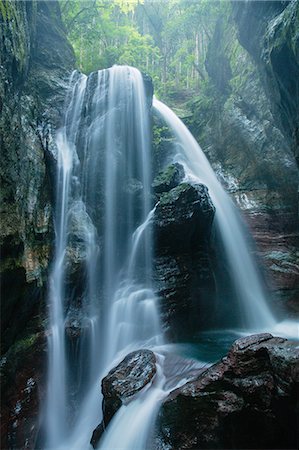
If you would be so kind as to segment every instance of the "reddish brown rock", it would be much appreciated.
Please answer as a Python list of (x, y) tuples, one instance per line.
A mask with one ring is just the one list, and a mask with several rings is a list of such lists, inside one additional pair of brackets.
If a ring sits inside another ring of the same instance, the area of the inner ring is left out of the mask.
[(299, 245), (299, 233), (295, 231), (291, 233), (280, 233), (276, 234), (270, 231), (261, 231), (257, 232), (253, 230), (255, 240), (257, 245), (259, 258), (263, 261), (267, 281), (269, 289), (272, 293), (273, 301), (273, 306), (277, 313), (284, 317), (289, 316), (289, 318), (298, 318), (299, 312), (299, 255), (298, 251)]
[(299, 357), (298, 343), (293, 343), (281, 338), (274, 338), (269, 334), (260, 334), (240, 339), (235, 342), (227, 356), (193, 380), (171, 393), (165, 401), (159, 415), (156, 448), (205, 449), (225, 448), (230, 449), (285, 449), (296, 448), (296, 390), (298, 389), (299, 373), (298, 361)]
[(5, 448), (30, 449), (35, 448), (36, 441), (39, 430), (39, 406), (45, 395), (45, 377), (46, 339), (44, 333), (38, 333), (18, 342), (7, 354), (1, 361), (1, 391), (2, 396), (1, 401), (1, 448)]

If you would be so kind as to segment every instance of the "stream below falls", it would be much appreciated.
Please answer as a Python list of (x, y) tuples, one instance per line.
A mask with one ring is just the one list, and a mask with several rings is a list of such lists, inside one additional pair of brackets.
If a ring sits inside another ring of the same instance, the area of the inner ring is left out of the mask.
[[(234, 340), (241, 336), (259, 331), (289, 334), (296, 333), (295, 325), (286, 322), (279, 324), (271, 311), (267, 293), (256, 267), (238, 211), (222, 187), (200, 147), (180, 119), (165, 105), (156, 99), (152, 102), (142, 75), (137, 69), (126, 66), (115, 66), (86, 76), (76, 72), (72, 73), (63, 126), (57, 133), (57, 162), (55, 228), (56, 237), (55, 252), (50, 278), (48, 299), (49, 309), (47, 398), (41, 413), (42, 430), (42, 447), (49, 450), (82, 450), (91, 448), (90, 441), (93, 431), (102, 419), (100, 380), (131, 351), (139, 349), (151, 349), (155, 354), (157, 371), (151, 383), (139, 392), (130, 403), (121, 407), (111, 421), (98, 445), (99, 449), (143, 450), (151, 447), (154, 423), (161, 402), (174, 389), (186, 382), (192, 375), (192, 370), (208, 366), (223, 356)], [(176, 141), (172, 160), (181, 163), (185, 170), (185, 180), (191, 183), (202, 183), (206, 185), (216, 210), (215, 227), (222, 244), (239, 305), (239, 322), (235, 328), (229, 329), (199, 331), (194, 342), (168, 343), (164, 333), (153, 277), (153, 263), (154, 241), (152, 222), (155, 212), (152, 190), (153, 174), (151, 123), (152, 109), (167, 124)], [(74, 328), (76, 332), (76, 345), (71, 345), (68, 337)]]

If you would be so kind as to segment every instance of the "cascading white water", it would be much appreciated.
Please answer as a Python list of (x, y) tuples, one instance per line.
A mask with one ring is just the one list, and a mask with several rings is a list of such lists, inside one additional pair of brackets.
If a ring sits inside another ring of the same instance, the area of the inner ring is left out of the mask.
[(156, 366), (157, 372), (151, 384), (146, 386), (136, 397), (136, 398), (127, 405), (122, 406), (109, 424), (108, 431), (104, 436), (98, 448), (100, 450), (110, 450), (114, 449), (123, 450), (143, 450), (148, 448), (148, 440), (160, 402), (167, 395), (167, 391), (163, 389), (166, 379), (163, 373), (163, 369), (164, 355), (156, 355), (157, 361)]
[[(75, 126), (80, 118), (86, 81), (86, 77), (82, 77), (73, 87), (70, 102), (65, 115), (65, 126), (57, 133), (58, 162), (55, 227), (56, 241), (54, 262), (50, 278), (49, 300), (50, 312), (50, 328), (48, 339), (49, 354), (46, 411), (47, 435), (46, 446), (50, 448), (58, 448), (61, 439), (66, 433), (67, 414), (66, 369), (65, 338), (64, 322), (65, 270), (65, 260), (67, 241), (69, 199), (71, 187), (74, 158), (74, 145), (76, 137), (76, 131)], [(67, 127), (67, 122), (72, 125)], [(75, 75), (73, 73), (71, 83)]]
[(208, 187), (211, 198), (216, 208), (215, 218), (218, 230), (222, 240), (228, 263), (232, 281), (240, 304), (240, 312), (243, 317), (243, 327), (247, 330), (257, 330), (271, 328), (275, 322), (274, 318), (267, 304), (267, 297), (248, 246), (237, 209), (220, 184), (211, 166), (197, 142), (187, 128), (171, 109), (155, 98), (152, 104), (168, 125), (178, 141), (180, 162), (184, 165), (187, 178), (194, 182), (203, 183)]
[[(122, 448), (128, 450), (143, 450), (160, 402), (171, 389), (178, 386), (177, 379), (172, 383), (164, 376), (163, 359), (169, 352), (164, 346), (156, 299), (151, 281), (152, 269), (152, 244), (151, 221), (156, 209), (151, 209), (151, 160), (149, 110), (142, 77), (138, 70), (128, 67), (115, 67), (94, 73), (87, 77), (74, 73), (71, 80), (71, 93), (64, 126), (57, 134), (58, 161), (56, 213), (55, 218), (56, 243), (55, 256), (50, 282), (50, 317), (48, 386), (45, 414), (46, 437), (41, 447), (56, 450), (88, 450), (92, 432), (101, 420), (100, 379), (130, 351), (141, 348), (152, 348), (157, 356), (157, 373), (153, 382), (127, 406), (121, 408), (112, 421), (100, 445), (100, 449)], [(180, 158), (190, 179), (207, 185), (217, 210), (216, 219), (226, 250), (235, 287), (246, 315), (247, 328), (264, 328), (274, 321), (265, 301), (265, 296), (240, 227), (237, 212), (222, 188), (195, 140), (179, 119), (165, 105), (155, 100), (154, 105), (173, 131), (181, 147)], [(79, 281), (80, 301), (75, 300), (81, 325), (76, 353), (70, 357), (66, 351), (65, 325), (72, 307), (72, 294), (67, 292), (66, 281), (70, 255), (84, 266)], [(75, 375), (76, 383), (70, 383), (71, 375), (78, 370), (81, 376)]]
[[(106, 120), (106, 143), (105, 174), (105, 202), (104, 263), (104, 284), (107, 309), (105, 339), (105, 356), (104, 367), (107, 367), (119, 352), (130, 346), (142, 345), (149, 340), (151, 344), (160, 344), (161, 334), (155, 296), (151, 286), (152, 247), (150, 226), (151, 188), (151, 154), (149, 112), (142, 76), (137, 69), (118, 66), (110, 73), (108, 99), (108, 116)], [(134, 245), (134, 235), (137, 224), (142, 231), (140, 235), (141, 239)], [(130, 270), (133, 263), (136, 271)]]
[[(156, 298), (151, 283), (152, 262), (151, 207), (151, 148), (149, 110), (142, 75), (137, 69), (125, 66), (115, 67), (94, 73), (87, 77), (74, 73), (71, 80), (72, 91), (71, 98), (65, 117), (65, 125), (57, 135), (58, 164), (56, 226), (56, 250), (52, 276), (50, 299), (50, 316), (48, 390), (45, 420), (46, 438), (42, 445), (48, 449), (88, 449), (92, 431), (101, 419), (101, 402), (99, 381), (120, 358), (131, 350), (163, 344)], [(84, 277), (78, 282), (86, 284), (79, 289), (81, 309), (77, 319), (82, 321), (78, 350), (71, 356), (66, 354), (65, 324), (70, 313), (67, 309), (73, 310), (72, 293), (66, 292), (66, 266), (71, 264), (72, 258), (84, 265)]]

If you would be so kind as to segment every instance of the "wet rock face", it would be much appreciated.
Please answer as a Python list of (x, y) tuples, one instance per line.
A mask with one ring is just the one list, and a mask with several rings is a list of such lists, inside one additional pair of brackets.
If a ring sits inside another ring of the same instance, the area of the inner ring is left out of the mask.
[(108, 424), (112, 417), (122, 404), (128, 403), (133, 396), (147, 385), (152, 379), (156, 372), (156, 361), (154, 353), (148, 350), (141, 350), (130, 353), (116, 368), (112, 369), (102, 381), (102, 392), (104, 397), (103, 406), (105, 424)]
[(265, 333), (240, 339), (234, 343), (227, 356), (191, 381), (169, 394), (162, 407), (158, 419), (158, 430), (156, 440), (156, 449), (173, 448), (228, 448), (232, 449), (295, 448), (296, 444), (296, 397), (295, 393), (298, 388), (299, 376), (298, 358), (299, 352), (297, 344)]
[[(205, 97), (199, 98), (192, 108), (193, 116), (186, 121), (197, 138), (213, 167), (218, 178), (240, 209), (257, 243), (259, 260), (267, 267), (264, 274), (269, 289), (273, 294), (273, 305), (279, 313), (284, 309), (284, 314), (296, 315), (296, 298), (298, 304), (298, 272), (294, 257), (298, 240), (298, 172), (290, 141), (281, 125), (280, 118), (281, 112), (274, 110), (272, 103), (274, 98), (278, 99), (277, 92), (266, 87), (261, 71), (259, 53), (265, 51), (267, 42), (263, 42), (262, 35), (276, 14), (286, 14), (290, 5), (284, 10), (287, 2), (233, 2), (233, 9), (238, 11), (236, 19), (239, 31), (234, 26), (223, 19), (219, 20), (208, 49), (206, 68), (209, 75), (209, 89)], [(230, 70), (220, 70), (223, 56), (230, 65)], [(290, 70), (279, 83), (286, 84), (294, 72)], [(278, 29), (284, 30), (284, 26), (280, 17)], [(282, 258), (275, 258), (275, 252), (283, 253)], [(218, 80), (219, 70), (223, 79)], [(289, 33), (289, 43), (293, 42)], [(256, 30), (256, 34), (252, 34), (252, 29)], [(253, 48), (257, 49), (253, 56)]]
[(183, 166), (179, 163), (175, 163), (168, 166), (164, 171), (160, 172), (154, 180), (152, 186), (155, 194), (162, 194), (168, 192), (172, 189), (176, 187), (182, 182), (185, 175)]
[(201, 184), (193, 185), (186, 183), (182, 183), (162, 195), (161, 196), (155, 212), (153, 223), (154, 231), (156, 242), (157, 253), (162, 254), (171, 251), (172, 254), (187, 252), (191, 252), (191, 249), (195, 249), (202, 245), (209, 240), (215, 209), (209, 196), (207, 187)]
[(11, 376), (10, 389), (4, 389), (2, 399), (5, 411), (1, 439), (5, 448), (32, 448), (37, 425), (38, 391), (43, 392), (41, 372), (44, 362), (45, 353), (32, 348), (32, 356), (36, 354), (36, 360), (15, 350), (23, 347), (27, 337), (41, 332), (47, 286), (45, 281), (49, 263), (53, 238), (52, 215), (54, 193), (52, 189), (52, 165), (49, 149), (55, 150), (55, 129), (60, 126), (69, 76), (74, 64), (73, 52), (66, 39), (60, 15), (58, 2), (2, 2), (0, 10), (1, 31), (0, 48), (0, 140), (1, 155), (0, 174), (1, 215), (0, 244), (2, 248), (1, 283), (1, 350), (5, 363), (3, 367), (5, 380), (10, 367), (17, 367), (17, 371)]
[[(7, 350), (22, 329), (23, 323), (29, 320), (33, 308), (24, 309), (22, 320), (16, 312), (18, 304), (26, 302), (29, 296), (39, 298), (36, 292), (43, 286), (51, 252), (51, 243), (53, 238), (52, 217), (52, 202), (55, 195), (51, 190), (50, 173), (48, 164), (47, 151), (50, 146), (54, 147), (53, 133), (60, 124), (69, 74), (74, 62), (73, 53), (65, 37), (57, 2), (6, 2), (1, 6), (2, 36), (0, 43), (1, 67), (0, 96), (1, 198), (1, 216), (0, 245), (4, 248), (2, 266), (3, 281), (2, 286), (6, 298), (1, 302), (3, 309), (1, 326), (5, 337), (2, 341), (2, 352)], [(20, 292), (16, 292), (13, 280), (15, 273), (20, 283)]]
[[(249, 2), (243, 5), (237, 2), (233, 5), (234, 18), (238, 28), (240, 42), (246, 48), (256, 61), (273, 111), (277, 118), (277, 122), (290, 144), (298, 163), (299, 153), (299, 117), (298, 86), (299, 80), (298, 43), (298, 12), (299, 6), (297, 1), (289, 2)], [(252, 29), (256, 30), (254, 38), (252, 38)]]
[[(238, 31), (238, 37), (241, 44), (250, 54), (254, 59), (274, 120), (275, 125), (282, 133), (286, 143), (299, 163), (299, 103), (298, 99), (299, 77), (298, 45), (299, 5), (295, 0), (291, 2), (248, 2), (242, 5), (238, 2), (233, 3), (233, 12)], [(298, 279), (299, 275), (296, 251), (298, 244), (298, 196), (296, 192), (298, 185), (298, 171), (294, 171), (294, 164), (289, 162), (286, 166), (282, 160), (275, 171), (277, 180), (281, 180), (274, 193), (268, 192), (268, 203), (274, 207), (259, 211), (255, 208), (248, 208), (249, 223), (252, 227), (259, 246), (260, 254), (264, 259), (270, 279), (269, 285), (274, 294), (275, 301), (278, 311), (283, 305), (287, 305), (290, 315), (298, 315)], [(275, 167), (275, 160), (273, 155), (271, 165)], [(276, 148), (284, 148), (277, 141)], [(251, 29), (256, 30), (254, 37)], [(273, 143), (277, 140), (274, 134)]]
[(255, 233), (255, 238), (258, 244), (258, 256), (262, 259), (267, 271), (268, 283), (273, 299), (273, 305), (279, 317), (287, 317), (291, 319), (297, 320), (299, 313), (299, 305), (298, 301), (299, 295), (299, 255), (298, 253), (299, 239), (298, 233), (286, 234), (281, 233), (277, 234), (259, 231)]
[(103, 422), (94, 430), (91, 443), (95, 449), (102, 434), (114, 415), (121, 406), (130, 402), (136, 394), (144, 388), (152, 380), (156, 373), (156, 359), (154, 353), (148, 350), (140, 350), (131, 353), (125, 357), (121, 363), (109, 372), (107, 376), (102, 381), (103, 405)]
[[(237, 32), (222, 21), (218, 23), (209, 47), (207, 56), (210, 87), (210, 107), (203, 102), (195, 105), (193, 130), (207, 154), (218, 177), (225, 187), (235, 198), (236, 203), (249, 217), (256, 227), (282, 232), (290, 232), (296, 228), (297, 178), (296, 164), (289, 145), (279, 126), (276, 115), (271, 110), (271, 103), (264, 86), (260, 79), (258, 68), (248, 53), (237, 41)], [(218, 84), (216, 74), (220, 69), (219, 50), (231, 64), (231, 73), (226, 75), (226, 84), (231, 88), (225, 90)], [(257, 15), (260, 2), (249, 2), (253, 7), (252, 15)], [(235, 1), (242, 11), (248, 6)]]
[(39, 430), (37, 418), (39, 411), (39, 406), (43, 401), (45, 397), (45, 366), (44, 362), (46, 351), (46, 338), (44, 332), (40, 332), (35, 334), (27, 335), (10, 348), (6, 355), (1, 359), (1, 440), (2, 448), (17, 448), (28, 449), (35, 448), (37, 437)]
[(155, 239), (155, 251), (154, 274), (157, 294), (160, 298), (160, 305), (164, 327), (171, 340), (184, 339), (191, 339), (195, 332), (208, 325), (212, 310), (215, 306), (214, 300), (215, 292), (213, 269), (211, 261), (212, 255), (210, 244), (210, 238), (215, 209), (209, 196), (207, 187), (201, 184), (193, 185), (186, 183), (181, 183), (174, 187), (175, 183), (180, 182), (183, 178), (183, 169), (181, 165), (171, 165), (157, 177), (153, 185), (159, 198), (153, 219), (153, 231)]

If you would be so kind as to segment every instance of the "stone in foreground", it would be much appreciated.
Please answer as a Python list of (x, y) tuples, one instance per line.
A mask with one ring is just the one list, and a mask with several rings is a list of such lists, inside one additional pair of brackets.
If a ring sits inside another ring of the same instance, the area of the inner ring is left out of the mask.
[(159, 414), (155, 448), (159, 450), (184, 448), (193, 449), (296, 449), (296, 432), (298, 420), (296, 409), (299, 375), (299, 344), (264, 333), (240, 339), (235, 342), (226, 357), (180, 388), (170, 393), (163, 405)]
[(156, 359), (154, 353), (149, 350), (139, 350), (133, 352), (126, 356), (120, 364), (111, 370), (108, 374), (102, 381), (103, 405), (103, 422), (94, 430), (91, 443), (95, 448), (105, 428), (111, 420), (113, 416), (122, 405), (130, 402), (136, 393), (142, 390), (152, 379), (156, 373)]

